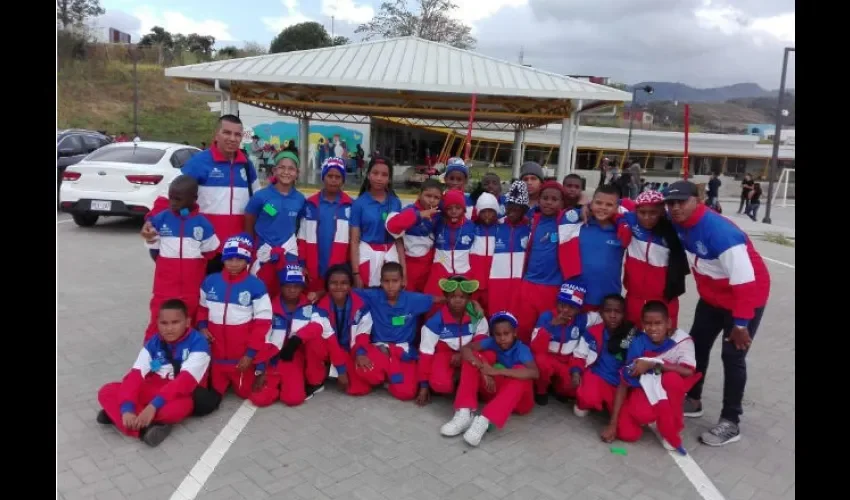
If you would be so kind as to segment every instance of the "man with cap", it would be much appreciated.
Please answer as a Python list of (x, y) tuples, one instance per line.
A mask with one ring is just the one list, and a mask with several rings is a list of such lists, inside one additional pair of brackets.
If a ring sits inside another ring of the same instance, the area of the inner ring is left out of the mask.
[(448, 190), (458, 190), (464, 195), (465, 207), (465, 217), (471, 221), (475, 204), (469, 193), (465, 193), (469, 177), (469, 170), (462, 159), (458, 157), (451, 157), (447, 162), (444, 180)]
[(346, 178), (345, 162), (342, 158), (332, 157), (324, 161), (321, 171), (323, 186), (322, 190), (307, 198), (300, 220), (300, 226), (298, 232), (298, 255), (307, 275), (308, 292), (316, 292), (324, 290), (324, 281), (326, 270), (335, 265), (349, 261), (349, 218), (353, 201), (342, 189)]
[(231, 385), (239, 398), (248, 399), (251, 395), (255, 377), (264, 372), (266, 364), (277, 349), (269, 336), (272, 324), (272, 304), (263, 282), (249, 273), (248, 268), (253, 256), (252, 239), (244, 233), (227, 239), (222, 250), (223, 272), (207, 276), (200, 288), (200, 303), (196, 328), (210, 340), (212, 355), (211, 376), (212, 388), (222, 395)]
[(275, 157), (274, 177), (269, 185), (255, 193), (248, 203), (245, 210), (245, 232), (255, 237), (256, 259), (251, 268), (251, 272), (257, 276), (264, 282), (271, 297), (276, 297), (279, 293), (280, 289), (275, 262), (285, 262), (296, 263), (298, 258), (298, 246), (296, 236), (297, 221), (305, 205), (305, 196), (295, 188), (299, 170), (299, 158), (292, 150), (282, 150)]
[(690, 334), (694, 342), (697, 371), (705, 376), (691, 389), (685, 402), (685, 416), (698, 417), (703, 414), (701, 396), (712, 347), (719, 333), (723, 332), (722, 358), (724, 369), (723, 406), (718, 424), (700, 436), (701, 443), (711, 446), (720, 446), (740, 440), (739, 422), (747, 376), (746, 356), (761, 321), (769, 294), (770, 277), (764, 262), (746, 234), (728, 219), (708, 209), (699, 199), (696, 185), (687, 181), (678, 181), (669, 186), (664, 199), (674, 226), (688, 256), (700, 299), (697, 305)]
[(543, 168), (536, 162), (530, 161), (523, 164), (520, 171), (520, 179), (526, 184), (529, 201), (529, 211), (528, 215), (530, 219), (536, 211), (541, 191), (542, 185), (545, 179)]

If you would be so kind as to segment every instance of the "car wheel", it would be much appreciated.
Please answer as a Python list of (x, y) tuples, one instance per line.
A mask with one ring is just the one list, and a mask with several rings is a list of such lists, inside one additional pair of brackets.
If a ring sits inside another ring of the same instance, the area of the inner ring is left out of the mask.
[(73, 214), (73, 219), (76, 224), (81, 227), (91, 227), (95, 225), (99, 219), (99, 215), (87, 214)]

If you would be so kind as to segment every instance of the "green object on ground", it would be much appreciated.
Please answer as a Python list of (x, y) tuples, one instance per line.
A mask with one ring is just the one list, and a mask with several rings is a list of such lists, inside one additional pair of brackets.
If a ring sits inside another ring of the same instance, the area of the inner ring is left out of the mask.
[(617, 455), (627, 456), (627, 451), (625, 448), (617, 447), (611, 447), (610, 450), (611, 453)]

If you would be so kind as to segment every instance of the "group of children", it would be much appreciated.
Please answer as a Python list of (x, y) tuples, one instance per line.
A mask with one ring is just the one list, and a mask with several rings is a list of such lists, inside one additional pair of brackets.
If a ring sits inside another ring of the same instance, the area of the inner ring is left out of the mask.
[[(180, 176), (169, 187), (169, 205), (149, 218), (158, 235), (145, 242), (155, 263), (150, 322), (138, 360), (122, 382), (101, 388), (99, 420), (156, 447), (180, 419), (212, 411), (227, 388), (260, 407), (279, 401), (295, 407), (322, 391), (329, 376), (349, 395), (361, 396), (382, 385), (397, 399), (426, 405), (433, 394), (454, 395), (455, 415), (439, 432), (477, 446), (491, 424), (500, 429), (512, 413), (523, 414), (555, 397), (573, 399), (576, 416), (607, 409), (611, 417), (602, 439), (638, 440), (643, 426), (656, 422), (667, 446), (681, 451), (682, 409), (685, 391), (697, 381), (691, 338), (676, 327), (677, 298), (684, 290), (683, 250), (664, 215), (663, 198), (656, 192), (642, 193), (633, 205), (621, 202), (615, 188), (600, 186), (588, 207), (579, 206), (581, 180), (569, 175), (563, 184), (543, 178), (541, 166), (529, 162), (505, 195), (497, 178), (487, 175), (472, 195), (465, 193), (470, 171), (459, 157), (449, 160), (444, 184), (426, 180), (415, 203), (405, 208), (392, 189), (392, 166), (379, 160), (370, 166), (356, 201), (341, 190), (346, 176), (344, 160), (329, 157), (322, 166), (323, 190), (306, 199), (295, 187), (299, 158), (285, 151), (277, 155), (273, 183), (253, 194), (246, 207), (244, 233), (219, 242), (209, 221), (197, 211), (198, 184), (192, 177)], [(204, 276), (205, 262), (219, 252), (224, 270)]]

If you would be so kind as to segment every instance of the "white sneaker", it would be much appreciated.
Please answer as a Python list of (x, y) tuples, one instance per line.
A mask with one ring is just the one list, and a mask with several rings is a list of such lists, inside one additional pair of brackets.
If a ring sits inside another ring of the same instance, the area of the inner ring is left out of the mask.
[(574, 404), (573, 411), (576, 417), (582, 418), (586, 417), (589, 413), (589, 410), (584, 410), (580, 409), (576, 404), (575, 406)]
[(440, 428), (440, 432), (443, 436), (450, 437), (458, 436), (468, 429), (473, 420), (471, 409), (458, 409), (455, 413), (452, 419)]
[(478, 446), (484, 435), (488, 430), (490, 423), (488, 419), (482, 415), (478, 415), (473, 419), (471, 424), (463, 435), (464, 441), (472, 446)]

